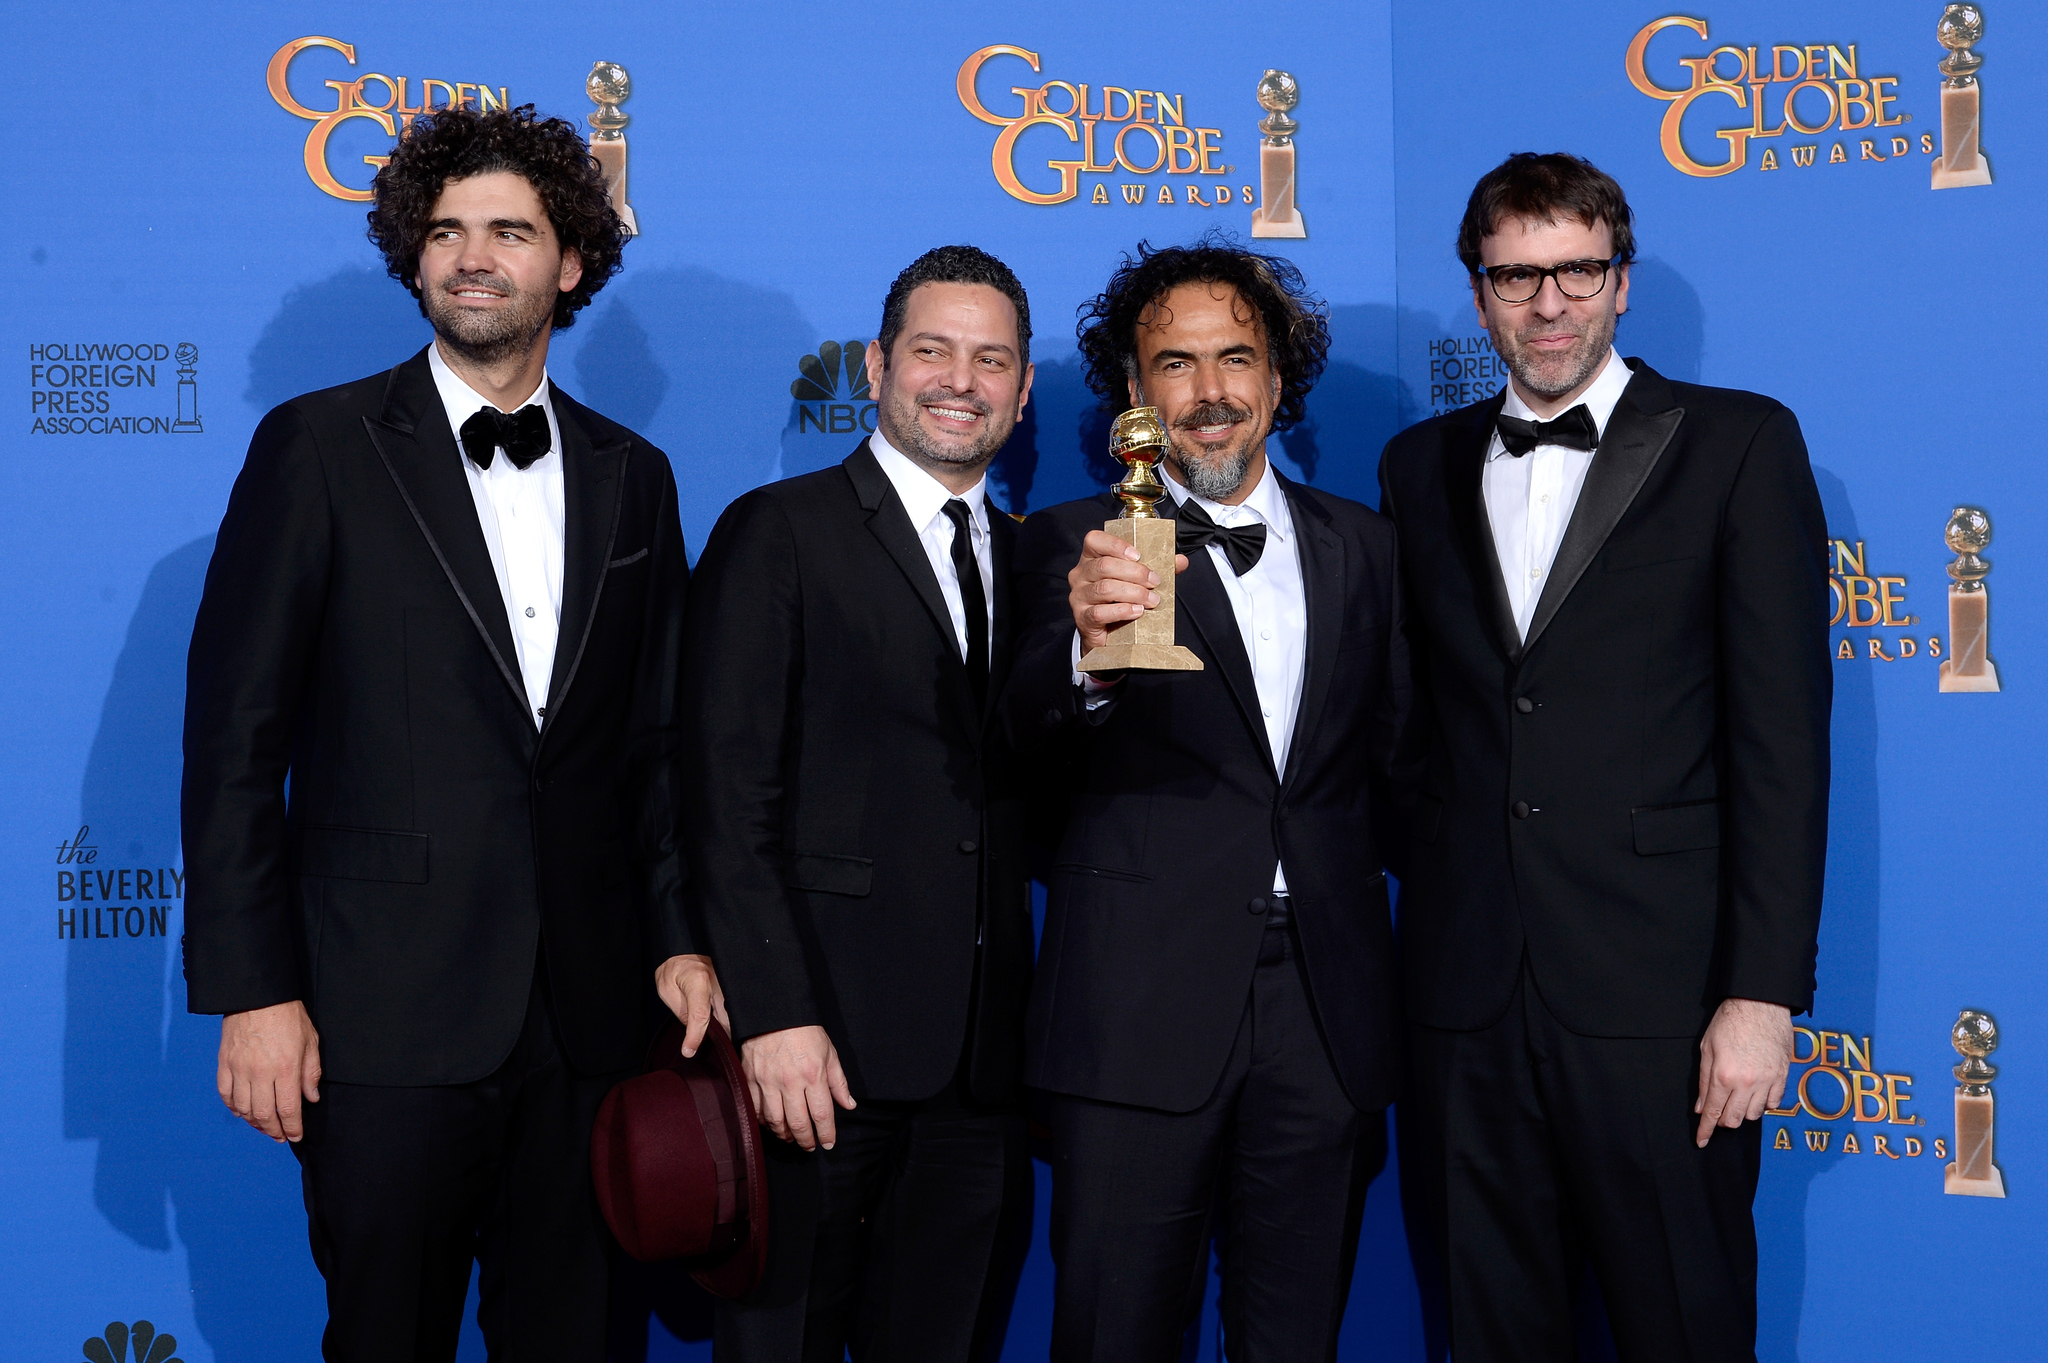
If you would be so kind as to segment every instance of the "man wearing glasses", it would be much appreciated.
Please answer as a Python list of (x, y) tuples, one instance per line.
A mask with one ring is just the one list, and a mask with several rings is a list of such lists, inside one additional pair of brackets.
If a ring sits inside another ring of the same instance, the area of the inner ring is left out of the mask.
[(1397, 435), (1381, 460), (1382, 509), (1398, 527), (1417, 678), (1415, 839), (1400, 904), (1415, 1091), (1407, 1106), (1416, 1188), (1439, 1240), (1453, 1353), (1460, 1363), (1575, 1358), (1574, 1300), (1587, 1269), (1595, 1276), (1622, 1359), (1754, 1360), (1757, 1257), (1751, 1207), (1760, 1164), (1760, 1115), (1781, 1102), (1791, 1051), (1791, 1015), (1811, 1006), (1826, 837), (1831, 686), (1823, 515), (1796, 418), (1766, 396), (1673, 382), (1612, 348), (1634, 251), (1630, 212), (1618, 183), (1580, 158), (1519, 153), (1485, 175), (1472, 193), (1457, 242), (1480, 316), (1513, 380), (1503, 393)]

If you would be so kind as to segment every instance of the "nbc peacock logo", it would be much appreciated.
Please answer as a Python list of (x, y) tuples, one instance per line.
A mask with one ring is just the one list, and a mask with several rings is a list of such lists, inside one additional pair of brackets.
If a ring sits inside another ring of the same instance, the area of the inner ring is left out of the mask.
[(876, 429), (877, 404), (873, 401), (865, 363), (866, 341), (855, 340), (842, 343), (827, 340), (815, 354), (805, 354), (797, 361), (798, 375), (789, 388), (797, 407), (797, 434), (812, 432), (846, 435), (862, 432), (872, 434)]
[(88, 1338), (81, 1349), (87, 1363), (131, 1363), (164, 1363), (182, 1363), (174, 1356), (177, 1345), (176, 1337), (168, 1333), (158, 1333), (150, 1321), (139, 1320), (130, 1325), (117, 1321), (108, 1324), (101, 1335)]

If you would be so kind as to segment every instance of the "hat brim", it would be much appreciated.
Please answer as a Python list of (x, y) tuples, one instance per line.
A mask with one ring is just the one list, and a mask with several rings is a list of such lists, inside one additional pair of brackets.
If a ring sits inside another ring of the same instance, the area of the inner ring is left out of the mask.
[(712, 1019), (696, 1058), (685, 1059), (680, 1051), (686, 1031), (681, 1021), (672, 1023), (650, 1048), (647, 1070), (710, 1063), (723, 1080), (735, 1111), (740, 1158), (744, 1161), (747, 1216), (735, 1250), (715, 1264), (690, 1268), (691, 1276), (711, 1294), (729, 1299), (745, 1296), (757, 1286), (766, 1270), (769, 1229), (769, 1213), (766, 1163), (760, 1126), (738, 1051), (722, 1024)]

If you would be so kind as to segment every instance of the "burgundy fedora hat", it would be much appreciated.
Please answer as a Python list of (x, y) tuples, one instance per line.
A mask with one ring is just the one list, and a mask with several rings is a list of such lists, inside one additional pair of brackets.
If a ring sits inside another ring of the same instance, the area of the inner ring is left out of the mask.
[(592, 1136), (592, 1173), (600, 1209), (622, 1248), (635, 1259), (651, 1262), (679, 1259), (706, 1290), (728, 1299), (743, 1296), (758, 1283), (767, 1263), (768, 1225), (766, 1176), (760, 1131), (737, 1051), (723, 1027), (714, 1019), (695, 1057), (682, 1056), (683, 1024), (673, 1022), (649, 1050), (646, 1072), (615, 1087), (599, 1108)]

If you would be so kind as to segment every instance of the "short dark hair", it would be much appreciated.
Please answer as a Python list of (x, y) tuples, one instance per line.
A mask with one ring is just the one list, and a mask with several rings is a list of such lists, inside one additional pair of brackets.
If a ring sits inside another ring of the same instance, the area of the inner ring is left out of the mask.
[(1088, 384), (1115, 415), (1129, 408), (1128, 381), (1137, 371), (1136, 333), (1147, 312), (1175, 288), (1188, 283), (1222, 284), (1234, 290), (1260, 317), (1273, 365), (1282, 378), (1282, 391), (1274, 418), (1274, 430), (1286, 431), (1305, 418), (1307, 396), (1325, 368), (1330, 340), (1325, 303), (1308, 291), (1300, 270), (1284, 258), (1249, 252), (1221, 229), (1212, 229), (1191, 245), (1156, 248), (1141, 240), (1135, 256), (1125, 255), (1102, 294), (1081, 305), (1077, 334)]
[(903, 330), (909, 296), (921, 285), (933, 283), (977, 284), (995, 288), (1011, 301), (1016, 315), (1020, 366), (1029, 365), (1031, 329), (1029, 307), (1025, 290), (1009, 267), (992, 255), (972, 245), (960, 244), (933, 248), (916, 259), (897, 276), (886, 295), (878, 340), (884, 368), (888, 365), (893, 344)]
[(415, 118), (373, 181), (374, 205), (368, 215), (370, 237), (382, 253), (389, 273), (425, 305), (416, 279), (421, 252), (434, 207), (448, 181), (501, 171), (519, 175), (535, 188), (563, 250), (576, 252), (583, 266), (579, 284), (556, 299), (552, 326), (561, 330), (622, 267), (622, 250), (629, 233), (611, 204), (609, 188), (579, 129), (565, 119), (539, 118), (531, 104), (512, 109), (477, 110), (449, 107)]
[(1513, 154), (1479, 180), (1471, 193), (1457, 237), (1457, 252), (1469, 275), (1477, 275), (1481, 265), (1480, 244), (1507, 218), (1525, 218), (1548, 223), (1572, 220), (1593, 228), (1604, 221), (1610, 228), (1614, 254), (1624, 265), (1636, 258), (1631, 211), (1619, 183), (1582, 157), (1563, 152), (1544, 154), (1522, 152)]

